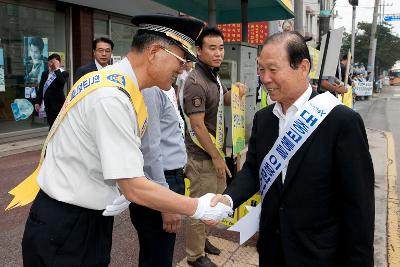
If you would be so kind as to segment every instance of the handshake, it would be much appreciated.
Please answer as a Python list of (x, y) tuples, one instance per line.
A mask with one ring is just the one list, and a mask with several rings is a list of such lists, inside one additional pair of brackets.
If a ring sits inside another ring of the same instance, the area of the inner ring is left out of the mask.
[[(220, 195), (216, 195), (212, 193), (208, 193), (197, 199), (198, 201), (196, 210), (194, 214), (189, 217), (196, 219), (200, 219), (208, 224), (214, 224), (229, 216), (233, 214), (233, 211), (231, 207), (227, 205), (220, 202), (216, 203), (219, 199), (219, 197), (224, 197)], [(131, 202), (126, 199), (123, 194), (114, 201), (112, 205), (108, 205), (103, 213), (103, 216), (115, 216), (123, 212), (128, 207)], [(214, 206), (211, 206), (212, 202)]]
[(200, 219), (203, 221), (211, 223), (219, 221), (233, 214), (233, 211), (231, 207), (220, 202), (219, 202), (214, 206), (213, 207), (211, 203), (215, 201), (215, 197), (216, 195), (212, 193), (207, 193), (198, 199), (198, 203), (197, 208), (195, 212), (191, 217), (195, 219)]

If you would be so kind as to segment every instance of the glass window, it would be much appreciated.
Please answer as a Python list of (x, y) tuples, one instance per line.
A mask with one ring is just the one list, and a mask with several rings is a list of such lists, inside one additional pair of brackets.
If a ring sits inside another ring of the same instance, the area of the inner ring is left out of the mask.
[[(67, 58), (65, 31), (66, 26), (65, 19), (65, 12), (57, 11), (55, 3), (53, 5), (52, 10), (39, 9), (5, 3), (0, 3), (0, 133), (10, 132), (47, 126), (46, 118), (39, 118), (36, 112), (29, 114), (30, 107), (29, 103), (34, 104), (36, 99), (38, 83), (40, 79), (41, 72), (47, 69), (47, 56), (53, 52), (59, 53), (62, 58)], [(14, 117), (12, 109), (17, 105), (12, 103), (17, 103), (21, 109), (20, 111), (27, 116), (21, 116), (17, 122)], [(61, 64), (65, 67), (65, 60)]]
[(133, 37), (136, 32), (136, 26), (121, 23), (112, 21), (111, 24), (111, 38), (114, 43), (113, 56), (112, 58), (114, 63), (122, 59), (127, 53), (130, 50)]
[(94, 19), (93, 22), (93, 29), (94, 39), (96, 39), (102, 37), (109, 37), (108, 28), (108, 22), (105, 20), (98, 19)]

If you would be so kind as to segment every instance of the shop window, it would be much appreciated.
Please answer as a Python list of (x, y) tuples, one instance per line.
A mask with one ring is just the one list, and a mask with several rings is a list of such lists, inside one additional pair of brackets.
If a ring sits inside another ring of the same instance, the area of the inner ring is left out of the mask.
[(96, 39), (102, 37), (109, 37), (108, 24), (107, 20), (95, 19), (93, 21), (93, 27), (94, 39)]
[(17, 101), (26, 100), (34, 105), (36, 99), (38, 84), (40, 80), (41, 72), (47, 69), (47, 59), (48, 55), (54, 52), (59, 54), (64, 60), (61, 65), (65, 67), (65, 59), (67, 55), (65, 32), (65, 13), (56, 9), (56, 3), (53, 3), (53, 7), (49, 10), (47, 9), (49, 4), (46, 4), (46, 9), (33, 8), (14, 4), (4, 3), (0, 3), (0, 134), (4, 133), (41, 127), (47, 127), (47, 123), (45, 118), (39, 118), (38, 114), (34, 111), (29, 116), (20, 118), (17, 122), (12, 111), (12, 103)]
[(130, 50), (133, 37), (136, 31), (136, 27), (132, 25), (125, 24), (117, 22), (112, 21), (111, 24), (111, 38), (114, 43), (114, 47), (112, 59), (114, 63), (122, 59), (127, 53)]

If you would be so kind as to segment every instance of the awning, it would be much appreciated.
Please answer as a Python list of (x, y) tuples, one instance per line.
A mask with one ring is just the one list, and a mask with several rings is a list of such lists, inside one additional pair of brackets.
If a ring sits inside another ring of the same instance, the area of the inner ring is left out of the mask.
[[(247, 20), (251, 22), (279, 20), (289, 19), (294, 17), (293, 8), (289, 0), (248, 0), (248, 16)], [(207, 0), (152, 0), (154, 1), (191, 16), (196, 17), (205, 21), (208, 21), (208, 16), (209, 12)], [(241, 0), (215, 0), (216, 4), (216, 21), (218, 24), (223, 23), (242, 23), (241, 8)]]

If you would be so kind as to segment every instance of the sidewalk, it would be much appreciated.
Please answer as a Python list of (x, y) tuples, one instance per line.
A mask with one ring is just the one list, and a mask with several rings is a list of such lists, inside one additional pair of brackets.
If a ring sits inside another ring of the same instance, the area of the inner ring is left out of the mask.
[[(1, 202), (0, 219), (0, 266), (22, 266), (20, 243), (29, 207), (18, 208), (5, 213), (4, 209), (11, 199), (7, 192), (33, 170), (39, 160), (40, 148), (44, 141), (44, 137), (30, 140), (0, 145), (0, 198)], [(375, 204), (376, 210), (375, 233), (375, 266), (397, 266), (400, 252), (398, 226), (398, 205), (393, 205), (398, 203), (397, 194), (393, 190), (397, 175), (394, 169), (390, 173), (390, 179), (388, 185), (388, 167), (394, 158), (394, 154), (388, 150), (392, 141), (385, 132), (373, 129), (367, 129), (368, 138), (375, 171)], [(219, 266), (258, 266), (258, 256), (255, 248), (256, 238), (252, 238), (243, 246), (238, 246), (239, 234), (216, 228), (212, 228), (210, 232), (210, 241), (222, 250), (221, 256), (209, 256)], [(110, 266), (136, 266), (139, 252), (138, 243), (136, 232), (131, 224), (128, 212), (124, 212), (121, 216), (116, 217), (114, 227), (112, 257)], [(186, 267), (184, 226), (177, 235), (174, 257), (174, 266)]]

